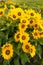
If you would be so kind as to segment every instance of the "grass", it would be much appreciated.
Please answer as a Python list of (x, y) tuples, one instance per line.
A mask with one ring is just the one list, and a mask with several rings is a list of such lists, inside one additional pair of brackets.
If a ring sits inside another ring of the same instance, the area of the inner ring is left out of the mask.
[[(8, 0), (10, 1), (18, 2), (22, 3), (21, 2), (29, 3), (32, 4), (29, 2), (35, 3), (39, 5), (42, 5), (43, 7), (43, 0)], [(7, 1), (7, 0), (3, 0), (6, 1)]]
[(43, 6), (43, 0), (13, 0), (11, 1), (20, 2), (24, 2), (28, 3), (33, 2)]

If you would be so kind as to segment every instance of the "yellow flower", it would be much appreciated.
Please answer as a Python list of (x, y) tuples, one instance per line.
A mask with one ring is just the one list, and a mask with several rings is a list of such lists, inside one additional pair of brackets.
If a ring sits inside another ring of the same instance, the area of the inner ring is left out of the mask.
[(0, 8), (0, 16), (1, 18), (4, 14), (4, 11), (6, 11), (2, 8)]
[(29, 36), (30, 35), (25, 32), (21, 32), (20, 37), (20, 41), (21, 43), (28, 42), (30, 38)]
[(34, 45), (31, 45), (30, 49), (30, 53), (31, 57), (34, 57), (36, 54), (36, 50)]
[(26, 25), (30, 24), (29, 23), (28, 19), (26, 18), (22, 18), (21, 17), (20, 22), (25, 24)]
[(34, 25), (34, 29), (38, 29), (40, 27), (39, 24), (35, 23)]
[(23, 52), (27, 53), (31, 52), (30, 51), (31, 44), (27, 42), (23, 42), (25, 43), (22, 45), (22, 48)]
[(41, 29), (43, 30), (43, 20), (39, 20), (38, 24), (39, 24)]
[(11, 59), (12, 56), (13, 58), (13, 48), (12, 44), (8, 43), (10, 44), (6, 44), (2, 46), (2, 57), (7, 60)]
[(43, 31), (42, 31), (39, 33), (41, 38), (43, 38)]
[(34, 39), (36, 39), (40, 38), (39, 31), (38, 30), (34, 30), (32, 34), (33, 34)]
[(0, 9), (6, 9), (7, 8), (5, 3), (1, 2), (0, 3)]
[(25, 18), (30, 19), (30, 15), (27, 14), (27, 10), (25, 10)]
[(30, 19), (29, 22), (30, 27), (34, 26), (35, 22), (35, 21)]
[(31, 10), (27, 10), (26, 12), (30, 17), (31, 18), (35, 18), (36, 16), (35, 10), (29, 9)]
[(18, 19), (17, 12), (16, 14), (16, 9), (11, 9), (10, 12), (11, 15), (9, 16), (14, 20)]
[(25, 31), (27, 27), (28, 26), (23, 23), (19, 23), (18, 27), (21, 32)]
[(10, 5), (10, 9), (14, 9), (16, 7), (14, 5)]
[(20, 38), (20, 34), (19, 30), (16, 34), (15, 32), (14, 38), (16, 42), (18, 42)]
[(16, 8), (16, 12), (18, 17), (20, 18), (24, 17), (25, 13), (24, 12), (21, 8)]
[(40, 20), (41, 18), (41, 14), (37, 13), (36, 14), (35, 18)]

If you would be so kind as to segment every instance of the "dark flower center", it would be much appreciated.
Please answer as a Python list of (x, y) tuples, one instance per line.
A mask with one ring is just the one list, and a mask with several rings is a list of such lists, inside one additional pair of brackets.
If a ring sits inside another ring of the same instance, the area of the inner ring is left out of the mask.
[(17, 37), (18, 39), (20, 36), (20, 34), (18, 34)]
[(31, 48), (31, 54), (33, 50)]
[(26, 20), (22, 20), (23, 23), (26, 23)]
[(21, 16), (21, 12), (18, 12), (18, 15)]
[(42, 31), (40, 34), (41, 36), (43, 33)]
[(38, 35), (36, 31), (34, 34), (36, 37)]
[(22, 40), (25, 40), (26, 38), (26, 36), (24, 34), (22, 37)]
[(4, 13), (2, 12), (1, 10), (0, 15)]
[(42, 35), (42, 33), (39, 34)]
[(35, 23), (35, 27), (38, 27), (37, 23), (36, 25)]
[(10, 54), (10, 50), (6, 50), (6, 55), (9, 55)]
[(25, 26), (26, 25), (22, 24), (21, 28), (24, 28)]
[(16, 18), (15, 14), (14, 16), (13, 14), (13, 18)]
[(32, 14), (31, 12), (31, 16), (34, 16), (33, 12)]
[(27, 49), (29, 49), (29, 46), (27, 45), (24, 47)]
[(33, 22), (31, 19), (30, 23), (32, 24)]

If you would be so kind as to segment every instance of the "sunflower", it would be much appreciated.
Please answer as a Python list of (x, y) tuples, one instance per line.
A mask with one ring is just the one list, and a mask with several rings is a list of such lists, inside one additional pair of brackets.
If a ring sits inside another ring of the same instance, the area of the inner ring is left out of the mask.
[(39, 24), (35, 23), (34, 25), (34, 29), (38, 29), (40, 27)]
[(35, 18), (36, 17), (36, 13), (35, 10), (29, 9), (31, 10), (27, 10), (26, 12), (30, 17), (31, 18)]
[(41, 14), (37, 13), (36, 14), (35, 18), (40, 20), (41, 18)]
[(1, 2), (0, 3), (0, 8), (5, 9), (7, 8), (5, 3)]
[(34, 39), (36, 39), (40, 38), (39, 31), (38, 30), (34, 30), (32, 34), (33, 34)]
[(6, 44), (2, 46), (2, 57), (7, 60), (11, 59), (12, 56), (13, 58), (13, 45), (9, 43), (8, 45), (6, 42)]
[(14, 5), (10, 5), (10, 9), (15, 9), (15, 6)]
[(35, 22), (35, 20), (31, 19), (30, 18), (29, 23), (30, 27), (34, 26)]
[(18, 17), (16, 11), (16, 7), (15, 9), (11, 9), (10, 12), (11, 15), (9, 16), (14, 20), (18, 19)]
[(41, 29), (43, 30), (43, 20), (39, 20), (38, 24), (39, 24)]
[(29, 23), (28, 19), (26, 18), (22, 18), (21, 17), (20, 22), (25, 24), (26, 25), (30, 24)]
[(28, 26), (23, 23), (19, 23), (18, 27), (21, 32), (25, 31), (27, 27)]
[(36, 50), (34, 45), (31, 45), (29, 53), (30, 53), (31, 57), (34, 57), (36, 54)]
[(30, 19), (30, 15), (27, 14), (27, 10), (25, 10), (25, 17), (26, 19)]
[(1, 18), (4, 14), (4, 11), (6, 11), (2, 8), (0, 8), (0, 16)]
[(29, 36), (30, 35), (25, 32), (21, 32), (20, 37), (20, 41), (21, 43), (28, 42), (30, 38)]
[(42, 31), (39, 33), (41, 38), (43, 38), (43, 31)]
[(30, 52), (30, 48), (31, 46), (30, 42), (26, 42), (26, 44), (24, 41), (24, 45), (23, 43), (22, 48), (23, 52), (28, 53)]
[(19, 8), (16, 8), (16, 12), (19, 19), (20, 18), (24, 17), (25, 13), (24, 13), (23, 9)]
[(16, 42), (18, 42), (20, 38), (20, 34), (19, 30), (16, 34), (15, 32), (14, 38)]

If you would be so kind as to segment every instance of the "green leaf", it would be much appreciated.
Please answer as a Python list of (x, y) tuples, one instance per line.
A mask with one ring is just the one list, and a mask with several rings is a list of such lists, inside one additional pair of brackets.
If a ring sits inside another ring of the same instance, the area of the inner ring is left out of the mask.
[(20, 65), (18, 56), (17, 58), (14, 59), (14, 65)]
[(41, 45), (43, 45), (43, 38), (41, 38), (38, 40)]
[(40, 59), (41, 59), (42, 51), (42, 49), (40, 45), (38, 44), (36, 48), (37, 53)]
[(20, 19), (16, 19), (18, 20), (13, 21), (14, 23), (12, 24), (16, 26), (20, 23)]
[(21, 57), (21, 63), (24, 65), (25, 65), (26, 62), (30, 62), (29, 58), (27, 54), (22, 54)]
[(43, 65), (43, 58), (40, 64), (41, 65)]
[(17, 49), (20, 50), (22, 46), (23, 45), (19, 42)]
[(5, 60), (3, 61), (3, 65), (10, 65), (10, 61), (8, 60), (9, 61)]
[(19, 57), (21, 55), (22, 51), (21, 50), (21, 46), (22, 46), (20, 42), (19, 44), (17, 43), (14, 44), (15, 48), (15, 52)]

